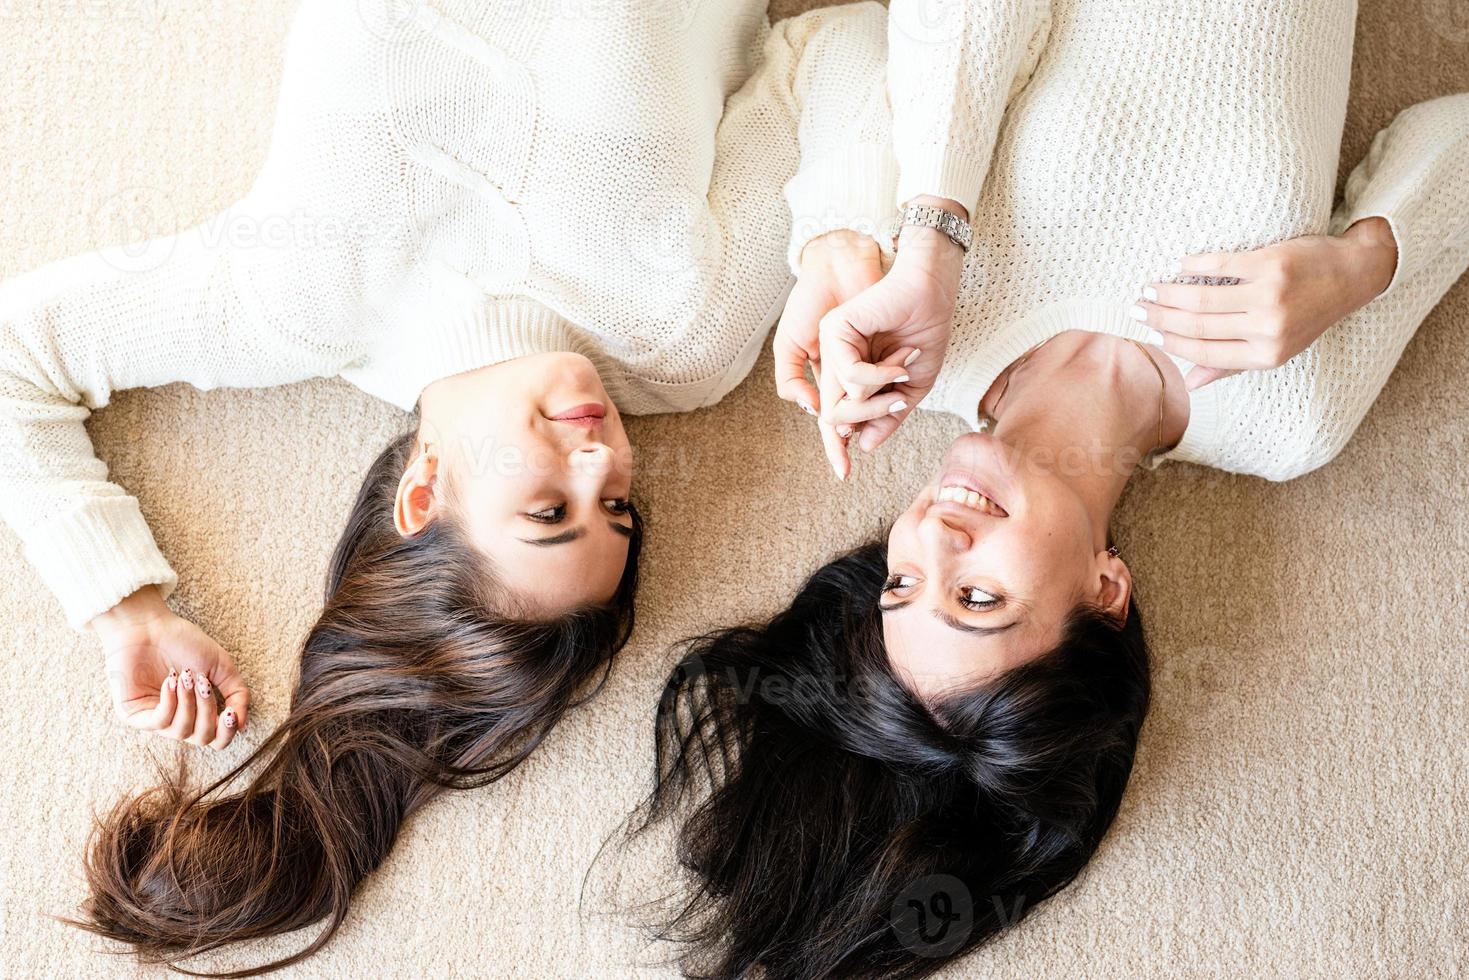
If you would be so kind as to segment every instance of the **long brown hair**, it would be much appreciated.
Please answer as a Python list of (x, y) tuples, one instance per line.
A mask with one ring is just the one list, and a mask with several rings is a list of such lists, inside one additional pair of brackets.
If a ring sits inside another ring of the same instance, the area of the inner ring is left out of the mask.
[[(298, 685), (286, 721), (237, 769), (201, 791), (187, 792), (179, 778), (121, 803), (98, 824), (86, 860), (90, 891), (79, 926), (132, 945), (142, 959), (172, 964), (232, 943), (280, 934), (323, 921), (326, 925), (305, 948), (283, 959), (214, 976), (245, 977), (287, 966), (319, 951), (342, 924), (356, 887), (385, 860), (406, 818), (443, 791), (483, 786), (509, 773), (535, 749), (565, 713), (597, 692), (631, 631), (642, 525), (637, 513), (626, 568), (612, 604), (581, 609), (550, 622), (515, 621), (496, 612), (501, 595), (488, 560), (470, 545), (452, 520), (439, 519), (422, 534), (405, 540), (394, 528), (392, 510), (396, 489), (416, 442), (412, 431), (392, 443), (371, 467), (331, 561), (325, 606), (304, 644)], [(234, 779), (260, 763), (244, 790), (230, 791)]]

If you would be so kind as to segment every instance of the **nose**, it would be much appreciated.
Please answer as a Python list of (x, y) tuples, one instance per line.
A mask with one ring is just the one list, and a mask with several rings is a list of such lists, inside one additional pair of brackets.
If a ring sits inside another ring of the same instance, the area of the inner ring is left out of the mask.
[(968, 550), (973, 544), (973, 535), (959, 523), (946, 520), (944, 516), (935, 514), (926, 516), (920, 521), (918, 529), (919, 538), (925, 546), (937, 552), (961, 553)]
[(614, 460), (614, 454), (610, 447), (601, 442), (591, 442), (578, 447), (569, 454), (568, 465), (575, 472), (598, 477), (604, 476), (611, 470)]

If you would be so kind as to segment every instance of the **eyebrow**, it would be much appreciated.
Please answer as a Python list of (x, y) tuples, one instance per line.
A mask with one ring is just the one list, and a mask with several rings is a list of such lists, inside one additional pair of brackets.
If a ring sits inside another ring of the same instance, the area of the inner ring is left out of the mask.
[[(542, 547), (549, 547), (572, 542), (578, 540), (586, 535), (586, 528), (578, 527), (544, 538), (523, 538), (517, 539), (525, 543)], [(614, 532), (628, 538), (632, 537), (633, 531), (631, 527), (609, 521), (608, 525)]]
[[(1003, 626), (997, 627), (984, 627), (967, 624), (941, 610), (933, 610), (932, 615), (950, 628), (957, 631), (980, 636), (990, 636), (999, 634), (1014, 628), (1019, 621), (1013, 621)], [(886, 605), (879, 605), (879, 610), (884, 615), (901, 610), (911, 604), (912, 600)]]

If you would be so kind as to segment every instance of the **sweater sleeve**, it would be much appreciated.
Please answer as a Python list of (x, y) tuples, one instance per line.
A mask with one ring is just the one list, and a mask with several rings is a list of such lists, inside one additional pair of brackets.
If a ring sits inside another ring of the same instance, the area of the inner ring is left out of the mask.
[(160, 553), (134, 499), (107, 478), (107, 467), (95, 457), (84, 423), (92, 410), (105, 406), (115, 391), (182, 381), (199, 387), (272, 385), (335, 372), (348, 356), (341, 345), (308, 341), (299, 321), (291, 334), (274, 329), (268, 314), (290, 321), (289, 301), (300, 284), (283, 274), (302, 259), (279, 247), (232, 248), (222, 243), (227, 227), (239, 227), (243, 213), (229, 212), (198, 228), (136, 248), (108, 249), (65, 260), (0, 285), (0, 515), (21, 537), (28, 559), (59, 600), (70, 623), (79, 628), (139, 588), (152, 584), (170, 593), (177, 577)]
[(893, 112), (893, 134), (898, 170), (896, 200), (899, 205), (917, 196), (932, 195), (956, 201), (973, 213), (986, 177), (1005, 108), (1030, 79), (1050, 30), (1050, 0), (892, 0), (889, 24), (888, 88)]
[(1388, 290), (1329, 330), (1311, 347), (1276, 371), (1247, 373), (1219, 382), (1220, 444), (1202, 462), (1275, 480), (1291, 479), (1326, 464), (1342, 451), (1377, 397), (1418, 326), (1469, 267), (1469, 97), (1468, 93), (1428, 101), (1405, 110), (1377, 137), (1369, 153), (1349, 178), (1343, 203), (1333, 217), (1332, 230), (1338, 233), (1363, 218), (1378, 216), (1390, 222), (1398, 245), (1398, 266)]
[(872, 236), (886, 249), (890, 248), (884, 232), (892, 217), (897, 170), (892, 148), (891, 117), (885, 83), (886, 47), (886, 12), (875, 2), (823, 8), (777, 23), (767, 46), (767, 65), (775, 69), (784, 64), (796, 113), (800, 161), (798, 172), (786, 184), (784, 193), (791, 212), (792, 228), (788, 257), (793, 273), (798, 272), (801, 251), (809, 241), (836, 229), (848, 229)]

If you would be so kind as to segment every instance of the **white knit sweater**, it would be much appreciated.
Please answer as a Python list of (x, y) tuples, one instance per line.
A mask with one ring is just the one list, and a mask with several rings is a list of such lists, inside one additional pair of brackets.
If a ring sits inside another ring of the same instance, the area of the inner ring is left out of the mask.
[[(943, 65), (921, 83), (949, 95), (941, 80), (958, 79), (962, 98), (916, 103), (921, 120), (894, 121), (901, 155), (904, 131), (965, 133), (949, 150), (944, 194), (971, 206), (975, 232), (944, 372), (923, 407), (952, 411), (976, 423), (980, 399), (1003, 369), (1035, 345), (1066, 329), (1089, 329), (1142, 339), (1146, 331), (1125, 314), (1146, 282), (1168, 280), (1176, 260), (1193, 253), (1254, 249), (1304, 234), (1339, 233), (1358, 220), (1379, 215), (1391, 223), (1399, 246), (1398, 270), (1388, 290), (1278, 370), (1240, 374), (1193, 393), (1188, 433), (1170, 456), (1281, 481), (1329, 462), (1351, 438), (1420, 322), (1469, 265), (1469, 94), (1446, 97), (1407, 109), (1381, 134), (1349, 180), (1344, 201), (1333, 211), (1333, 195), (1348, 88), (1356, 6), (1353, 0), (1192, 0), (1117, 4), (1095, 0), (938, 0), (928, 22), (942, 39)], [(899, 51), (901, 19), (895, 9), (892, 47)], [(977, 160), (993, 144), (987, 178)]]
[[(892, 211), (891, 169), (889, 147), (884, 11), (874, 4), (818, 12), (769, 28), (763, 0), (660, 4), (601, 4), (595, 17), (577, 5), (530, 6), (464, 0), (407, 5), (305, 0), (291, 30), (271, 154), (247, 199), (201, 226), (140, 250), (113, 249), (64, 261), (0, 286), (0, 510), (76, 626), (147, 584), (171, 590), (176, 581), (131, 496), (110, 482), (82, 424), (118, 390), (184, 381), (201, 388), (272, 385), (337, 374), (408, 410), (426, 385), (442, 377), (535, 352), (573, 349), (593, 358), (619, 407), (633, 413), (688, 410), (717, 401), (749, 373), (789, 285), (786, 255), (794, 225), (801, 241), (836, 227), (873, 228)], [(854, 164), (873, 181), (845, 179)]]

